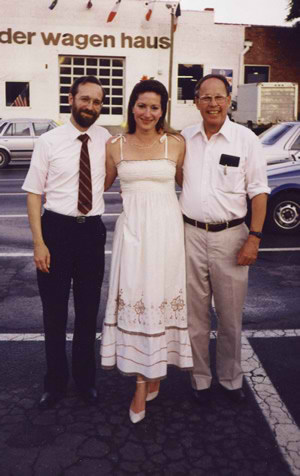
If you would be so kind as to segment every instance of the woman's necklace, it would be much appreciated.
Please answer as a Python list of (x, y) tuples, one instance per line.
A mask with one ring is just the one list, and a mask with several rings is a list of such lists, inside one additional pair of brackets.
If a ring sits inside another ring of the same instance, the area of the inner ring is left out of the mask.
[(156, 138), (155, 141), (148, 145), (147, 146), (144, 142), (143, 144), (132, 141), (131, 140), (131, 144), (139, 148), (148, 149), (152, 148), (159, 140), (159, 138)]

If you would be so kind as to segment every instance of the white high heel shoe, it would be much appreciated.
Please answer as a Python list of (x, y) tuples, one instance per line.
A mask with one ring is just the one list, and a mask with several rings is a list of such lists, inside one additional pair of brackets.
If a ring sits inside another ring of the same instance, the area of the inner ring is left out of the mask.
[(134, 424), (139, 422), (145, 418), (145, 410), (142, 411), (138, 413), (133, 412), (130, 408), (129, 410), (129, 416), (132, 423), (134, 423)]
[(157, 391), (151, 392), (147, 394), (146, 401), (151, 401), (155, 399), (158, 396), (159, 392), (159, 388)]
[[(146, 411), (144, 410), (138, 413), (135, 413), (130, 407), (129, 410), (129, 416), (132, 423), (137, 423), (141, 421), (145, 418)], [(144, 383), (148, 383), (145, 381), (141, 380), (136, 382), (137, 384)]]
[(160, 391), (154, 391), (156, 392), (152, 392), (148, 393), (147, 398), (146, 396), (146, 401), (151, 401), (153, 400), (158, 396), (159, 392)]

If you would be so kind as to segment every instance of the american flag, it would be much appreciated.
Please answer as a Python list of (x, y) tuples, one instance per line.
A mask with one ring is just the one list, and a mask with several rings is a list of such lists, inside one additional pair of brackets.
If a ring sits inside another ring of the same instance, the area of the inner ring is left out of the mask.
[(11, 104), (12, 107), (28, 107), (29, 105), (28, 86), (26, 86), (22, 91), (14, 100)]

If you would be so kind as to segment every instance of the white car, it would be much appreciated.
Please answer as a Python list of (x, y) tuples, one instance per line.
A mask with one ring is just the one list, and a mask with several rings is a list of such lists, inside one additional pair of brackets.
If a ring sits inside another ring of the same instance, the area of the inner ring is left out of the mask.
[(259, 137), (263, 147), (267, 164), (279, 164), (289, 159), (300, 151), (300, 121), (296, 122), (284, 122), (275, 125), (263, 132)]
[(6, 167), (11, 160), (27, 160), (31, 159), (32, 152), (36, 141), (40, 135), (58, 126), (58, 125), (54, 120), (44, 119), (16, 118), (18, 119), (4, 119), (0, 120), (0, 169)]

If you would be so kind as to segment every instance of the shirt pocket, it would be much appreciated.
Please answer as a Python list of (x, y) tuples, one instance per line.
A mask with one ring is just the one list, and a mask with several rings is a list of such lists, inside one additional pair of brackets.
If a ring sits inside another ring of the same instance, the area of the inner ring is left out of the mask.
[(240, 164), (238, 167), (231, 166), (218, 164), (216, 180), (216, 188), (226, 193), (239, 193), (245, 191), (244, 180), (244, 176), (243, 169)]

